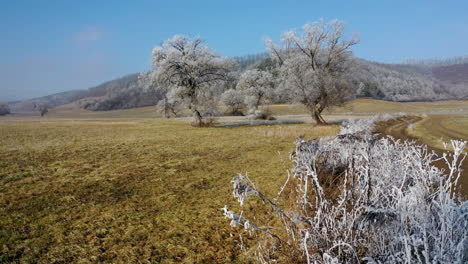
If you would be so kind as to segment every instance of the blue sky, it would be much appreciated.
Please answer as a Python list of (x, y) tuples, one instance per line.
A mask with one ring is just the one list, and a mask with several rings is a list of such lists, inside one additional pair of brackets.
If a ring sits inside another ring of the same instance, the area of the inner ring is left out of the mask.
[(5, 0), (0, 2), (0, 100), (10, 100), (25, 99), (73, 89), (84, 89), (114, 78), (149, 69), (151, 49), (176, 33), (202, 37), (210, 47), (222, 55), (235, 56), (266, 51), (262, 41), (266, 36), (278, 40), (282, 32), (291, 29), (300, 29), (303, 24), (323, 18), (329, 20), (337, 18), (347, 22), (347, 33), (359, 33), (362, 42), (354, 48), (355, 55), (370, 60), (384, 62), (397, 62), (410, 58), (432, 58), (468, 55), (468, 0), (452, 1), (420, 0), (366, 1), (274, 1), (233, 1), (207, 1), (105, 0), (97, 1), (47, 0), (41, 1)]

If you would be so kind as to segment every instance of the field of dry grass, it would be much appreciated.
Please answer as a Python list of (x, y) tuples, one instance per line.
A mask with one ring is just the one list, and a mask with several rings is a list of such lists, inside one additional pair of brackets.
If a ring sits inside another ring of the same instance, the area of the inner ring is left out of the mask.
[(443, 143), (451, 140), (449, 139), (455, 139), (468, 140), (468, 114), (466, 115), (432, 115), (426, 116), (420, 121), (411, 126), (407, 131), (409, 135), (421, 139), (424, 143), (439, 149), (444, 149)]
[[(468, 101), (449, 101), (427, 102), (394, 102), (378, 100), (366, 98), (362, 98), (350, 102), (340, 107), (336, 107), (324, 113), (328, 115), (338, 115), (342, 114), (351, 115), (371, 115), (389, 113), (398, 113), (402, 112), (410, 114), (419, 114), (423, 113), (428, 114), (439, 114), (462, 115), (468, 114)], [(306, 108), (301, 105), (273, 105), (269, 107), (273, 114), (306, 114), (307, 112)]]
[[(337, 107), (325, 112), (325, 116), (346, 115), (351, 115), (362, 116), (389, 113), (395, 113), (404, 112), (410, 114), (420, 114), (424, 113), (429, 114), (464, 115), (468, 115), (468, 101), (450, 101), (428, 102), (407, 102), (403, 103), (378, 100), (365, 98), (361, 98), (350, 102), (341, 107)], [(38, 113), (26, 115), (16, 115), (4, 117), (0, 117), (0, 121), (29, 120), (71, 119), (73, 120), (80, 119), (150, 119), (163, 117), (154, 106), (122, 110), (102, 111), (91, 111), (80, 109), (68, 109), (59, 107), (51, 110), (44, 118), (40, 118)], [(284, 105), (272, 105), (265, 107), (275, 115), (295, 115), (308, 116), (307, 109), (301, 105)], [(186, 111), (183, 115), (190, 115)]]
[(225, 204), (236, 209), (236, 203), (231, 197), (230, 179), (237, 173), (246, 172), (268, 192), (275, 190), (285, 180), (286, 170), (291, 166), (288, 157), (296, 137), (303, 135), (309, 138), (337, 133), (338, 126), (313, 128), (310, 124), (275, 126), (224, 128), (193, 128), (178, 120), (137, 120), (123, 121), (74, 121), (8, 122), (0, 124), (0, 209), (0, 263), (248, 263), (240, 257), (238, 245), (230, 236), (229, 221), (223, 218), (221, 209)]
[[(309, 138), (332, 135), (338, 131), (338, 126), (313, 127), (305, 109), (300, 106), (274, 105), (269, 107), (273, 114), (285, 116), (278, 119), (299, 119), (310, 123), (304, 124), (223, 128), (194, 128), (189, 126), (186, 118), (166, 120), (159, 119), (154, 107), (100, 112), (55, 109), (45, 118), (34, 116), (12, 116), (0, 118), (0, 256), (1, 263), (249, 263), (241, 256), (237, 243), (230, 235), (229, 221), (223, 218), (220, 208), (226, 204), (238, 212), (237, 203), (232, 199), (230, 181), (233, 175), (246, 172), (268, 194), (272, 195), (285, 180), (286, 172), (291, 166), (288, 157), (298, 136)], [(452, 101), (428, 103), (398, 103), (360, 99), (328, 113), (325, 118), (330, 120), (388, 112), (429, 113), (428, 120), (414, 125), (413, 133), (423, 138), (432, 135), (437, 140), (440, 136), (466, 138), (468, 129), (468, 101)], [(221, 118), (228, 121), (240, 118)]]

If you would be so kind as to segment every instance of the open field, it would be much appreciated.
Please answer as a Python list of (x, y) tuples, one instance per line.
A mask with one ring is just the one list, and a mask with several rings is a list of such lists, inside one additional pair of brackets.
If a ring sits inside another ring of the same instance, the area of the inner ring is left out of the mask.
[[(237, 243), (230, 235), (229, 221), (223, 218), (220, 208), (226, 205), (240, 211), (232, 197), (230, 181), (234, 174), (248, 172), (250, 176), (268, 195), (273, 196), (285, 179), (287, 170), (292, 166), (288, 158), (298, 135), (310, 138), (337, 134), (339, 126), (313, 127), (304, 109), (300, 106), (274, 105), (269, 109), (281, 119), (299, 119), (308, 123), (303, 124), (225, 128), (194, 128), (189, 126), (186, 118), (166, 120), (153, 118), (158, 116), (153, 107), (102, 112), (54, 109), (45, 119), (34, 116), (12, 116), (0, 118), (0, 226), (0, 263), (249, 263), (241, 256)], [(455, 137), (467, 140), (468, 122), (468, 101), (451, 101), (427, 103), (398, 103), (364, 99), (360, 99), (325, 116), (327, 121), (389, 112), (428, 113), (427, 117), (414, 125), (411, 133), (433, 146), (439, 144), (434, 139)], [(238, 120), (243, 118), (222, 117), (222, 121)], [(244, 212), (252, 210), (253, 206), (243, 208)]]
[[(426, 144), (430, 151), (434, 151), (437, 155), (441, 156), (446, 151), (451, 150), (450, 139), (459, 139), (468, 141), (468, 137), (466, 134), (466, 130), (463, 130), (464, 125), (463, 121), (467, 116), (427, 116), (423, 117), (419, 116), (408, 116), (383, 122), (378, 124), (376, 130), (380, 133), (390, 135), (395, 138), (404, 140), (407, 139), (415, 140), (419, 144)], [(466, 160), (461, 166), (462, 171), (459, 185), (461, 189), (461, 193), (466, 200), (468, 197), (468, 163)], [(448, 171), (449, 169), (443, 160), (436, 161), (435, 165)], [(444, 120), (451, 120), (451, 126), (445, 127), (438, 123), (444, 123)], [(448, 150), (443, 147), (443, 142), (447, 142)], [(465, 148), (465, 154), (467, 151)], [(434, 136), (436, 135), (441, 137)]]
[[(361, 98), (350, 102), (340, 107), (336, 107), (324, 113), (331, 115), (341, 114), (356, 115), (371, 115), (389, 113), (397, 113), (402, 112), (410, 114), (419, 114), (423, 113), (430, 114), (439, 114), (462, 115), (468, 114), (468, 101), (449, 101), (427, 102), (394, 102), (365, 98)], [(269, 107), (273, 114), (302, 114), (307, 113), (306, 108), (301, 105), (273, 105)]]
[[(468, 101), (449, 101), (427, 102), (407, 102), (403, 103), (378, 100), (365, 98), (361, 98), (348, 103), (341, 107), (337, 107), (325, 112), (325, 116), (330, 115), (350, 115), (363, 116), (388, 113), (397, 113), (402, 112), (410, 114), (423, 114), (468, 115)], [(14, 115), (4, 117), (0, 117), (0, 121), (31, 120), (66, 119), (70, 119), (74, 120), (79, 119), (150, 119), (157, 118), (162, 116), (153, 105), (152, 106), (137, 108), (130, 109), (106, 111), (91, 111), (80, 109), (71, 109), (59, 107), (51, 110), (45, 117), (41, 118), (38, 113)], [(269, 109), (273, 115), (298, 115), (308, 117), (307, 109), (301, 105), (274, 105), (263, 107)], [(189, 112), (184, 112), (183, 115), (189, 115)]]
[(246, 172), (268, 192), (275, 191), (285, 179), (287, 169), (291, 167), (288, 157), (296, 137), (303, 135), (309, 138), (336, 134), (338, 126), (312, 128), (309, 124), (278, 126), (223, 128), (192, 128), (184, 122), (155, 120), (151, 121), (82, 121), (12, 122), (0, 124), (1, 143), (0, 148), (0, 237), (1, 263), (94, 263), (98, 262), (119, 263), (246, 263), (237, 257), (239, 248), (229, 235), (229, 221), (223, 218), (220, 208), (226, 204), (236, 209), (236, 201), (232, 198), (230, 180), (237, 173)]
[(444, 149), (443, 143), (447, 142), (451, 139), (455, 139), (468, 140), (468, 114), (460, 116), (452, 115), (431, 115), (427, 116), (420, 121), (415, 123), (412, 127), (408, 129), (408, 134), (416, 138), (420, 138), (424, 143), (440, 149)]

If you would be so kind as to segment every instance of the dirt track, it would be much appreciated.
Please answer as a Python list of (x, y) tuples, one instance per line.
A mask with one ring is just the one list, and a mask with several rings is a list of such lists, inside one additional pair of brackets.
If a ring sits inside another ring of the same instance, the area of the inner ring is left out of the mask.
[[(408, 125), (422, 120), (422, 117), (414, 116), (405, 116), (405, 117), (394, 119), (388, 121), (377, 123), (376, 128), (376, 132), (380, 133), (384, 135), (389, 135), (397, 139), (408, 140), (415, 140), (419, 144), (423, 144), (421, 140), (408, 135), (406, 128), (408, 127)], [(459, 184), (461, 188), (461, 192), (466, 200), (468, 197), (468, 159), (466, 159), (461, 167), (463, 171), (459, 181)], [(439, 156), (441, 156), (443, 152), (447, 151), (429, 146), (428, 146), (428, 150), (433, 150)], [(442, 168), (446, 170), (448, 169), (446, 165), (443, 161), (438, 161), (434, 163), (437, 167)]]

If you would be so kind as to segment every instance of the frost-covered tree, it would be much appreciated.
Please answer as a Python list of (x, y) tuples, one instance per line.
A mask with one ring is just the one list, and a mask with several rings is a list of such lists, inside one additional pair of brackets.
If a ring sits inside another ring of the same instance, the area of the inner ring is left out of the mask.
[(349, 39), (345, 39), (344, 32), (345, 24), (337, 19), (327, 23), (322, 20), (311, 24), (304, 24), (303, 31), (300, 35), (295, 31), (288, 31), (283, 34), (282, 45), (278, 47), (270, 40), (266, 40), (267, 47), (273, 59), (279, 64), (280, 70), (289, 89), (292, 97), (298, 102), (304, 104), (317, 124), (327, 124), (321, 115), (324, 110), (332, 106), (342, 104), (353, 97), (353, 90), (349, 82), (345, 79), (345, 75), (348, 74), (348, 61), (351, 55), (351, 47), (358, 43), (358, 39), (354, 37)]
[(45, 115), (49, 112), (50, 105), (46, 102), (39, 102), (34, 104), (34, 108), (40, 113), (41, 117)]
[(222, 94), (220, 99), (222, 104), (228, 108), (228, 112), (232, 114), (242, 114), (241, 110), (245, 107), (244, 98), (244, 96), (240, 91), (232, 89), (229, 89)]
[(10, 108), (8, 104), (6, 103), (0, 102), (0, 116), (3, 115), (11, 114), (10, 113)]
[(194, 120), (193, 124), (196, 126), (202, 126), (205, 124), (203, 116), (203, 112), (212, 109), (213, 90), (217, 85), (218, 82), (226, 80), (229, 66), (229, 61), (220, 57), (205, 45), (203, 41), (199, 38), (191, 39), (185, 36), (177, 35), (166, 41), (160, 46), (154, 47), (152, 55), (153, 72), (149, 75), (152, 81), (167, 92), (171, 92), (176, 97), (193, 113)]
[(155, 80), (153, 71), (147, 71), (145, 72), (141, 72), (138, 76), (138, 84), (142, 87), (145, 92), (149, 92), (152, 94), (157, 94), (158, 96), (154, 98), (157, 102), (156, 106), (159, 112), (166, 118), (170, 118), (171, 113), (176, 116), (177, 111), (181, 107), (180, 102), (176, 99), (171, 103), (168, 97), (168, 91), (167, 87), (163, 87), (157, 84), (156, 80)]
[(268, 103), (273, 97), (274, 93), (274, 78), (272, 74), (266, 71), (257, 70), (256, 68), (252, 70), (247, 70), (241, 75), (237, 84), (237, 89), (243, 93), (245, 97), (246, 102), (250, 108), (258, 109), (258, 107), (262, 104)]
[(173, 95), (174, 94), (170, 92), (166, 94), (164, 94), (162, 99), (158, 101), (157, 106), (159, 110), (164, 117), (169, 119), (171, 115), (177, 117), (179, 113), (182, 109), (182, 103), (178, 97)]

